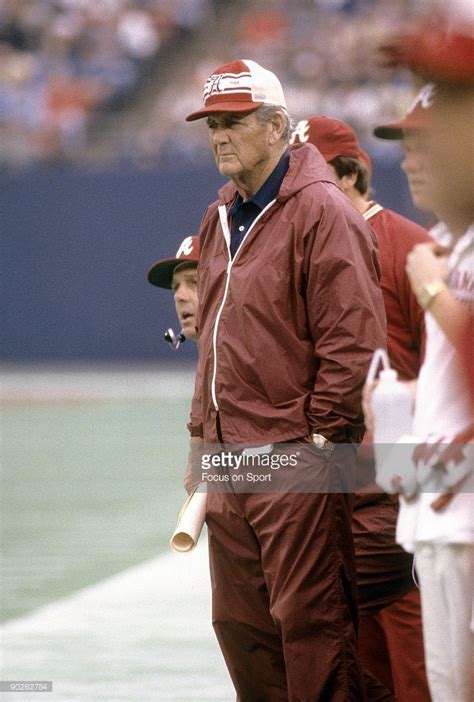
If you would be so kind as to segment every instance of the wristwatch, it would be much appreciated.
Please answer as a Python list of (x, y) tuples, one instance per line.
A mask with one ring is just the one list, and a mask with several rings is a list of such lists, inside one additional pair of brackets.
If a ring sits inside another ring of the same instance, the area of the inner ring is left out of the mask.
[(418, 290), (416, 294), (417, 299), (420, 305), (425, 311), (429, 309), (434, 301), (437, 295), (445, 289), (447, 289), (446, 284), (442, 281), (438, 280), (433, 282), (422, 285)]
[(324, 449), (329, 451), (333, 451), (335, 447), (335, 444), (322, 435), (318, 433), (313, 433), (312, 438), (313, 442), (318, 449)]

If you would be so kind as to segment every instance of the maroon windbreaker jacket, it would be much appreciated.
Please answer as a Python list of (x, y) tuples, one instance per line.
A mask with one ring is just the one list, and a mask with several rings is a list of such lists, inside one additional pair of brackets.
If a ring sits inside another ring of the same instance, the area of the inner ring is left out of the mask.
[(306, 436), (315, 431), (335, 442), (360, 441), (363, 434), (361, 391), (373, 350), (386, 344), (386, 327), (384, 307), (379, 282), (380, 274), (376, 241), (372, 230), (335, 183), (325, 161), (313, 146), (297, 145), (291, 149), (290, 165), (277, 198), (262, 211), (249, 229), (233, 260), (229, 255), (230, 236), (227, 212), (236, 194), (235, 186), (229, 181), (219, 192), (220, 199), (209, 206), (201, 222), (198, 279), (199, 306), (198, 315), (199, 361), (189, 429), (192, 436), (202, 436), (207, 441), (218, 442), (216, 422), (218, 412), (222, 437), (228, 443), (273, 443)]

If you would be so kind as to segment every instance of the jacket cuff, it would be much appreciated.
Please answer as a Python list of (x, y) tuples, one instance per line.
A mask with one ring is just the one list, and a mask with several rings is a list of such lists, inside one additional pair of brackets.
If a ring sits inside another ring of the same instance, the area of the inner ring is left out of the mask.
[(187, 425), (187, 428), (189, 432), (191, 437), (196, 437), (203, 438), (203, 425), (201, 424), (197, 425), (193, 425), (190, 421)]

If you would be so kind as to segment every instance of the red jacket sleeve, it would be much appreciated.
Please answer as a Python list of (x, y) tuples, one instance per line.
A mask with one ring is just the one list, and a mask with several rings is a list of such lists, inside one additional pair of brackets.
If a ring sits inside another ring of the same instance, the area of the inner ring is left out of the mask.
[(361, 442), (364, 430), (361, 395), (371, 357), (377, 347), (386, 347), (386, 323), (384, 306), (379, 282), (380, 272), (375, 235), (362, 217), (338, 190), (335, 197), (326, 202), (310, 248), (307, 264), (307, 296), (308, 314), (318, 369), (308, 411), (308, 420), (312, 430), (335, 442)]
[[(191, 437), (203, 437), (202, 400), (202, 375), (201, 364), (198, 363), (189, 420), (187, 427)], [(201, 223), (199, 232), (200, 242), (200, 249), (202, 249), (203, 242), (205, 238), (206, 226), (208, 219), (213, 210), (213, 206), (209, 206), (204, 213)], [(199, 348), (200, 309), (200, 267), (198, 263), (197, 275), (198, 308), (196, 322), (198, 342), (198, 350)]]
[(203, 437), (203, 429), (202, 412), (201, 399), (202, 391), (201, 370), (198, 364), (195, 380), (194, 392), (192, 400), (189, 421), (187, 426), (191, 437)]

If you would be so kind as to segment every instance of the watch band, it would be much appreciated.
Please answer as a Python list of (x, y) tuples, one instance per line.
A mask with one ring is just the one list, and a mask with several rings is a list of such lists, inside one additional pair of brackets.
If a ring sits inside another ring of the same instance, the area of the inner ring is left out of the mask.
[(312, 433), (312, 439), (317, 448), (324, 449), (329, 451), (333, 451), (336, 445), (321, 434), (317, 433)]

